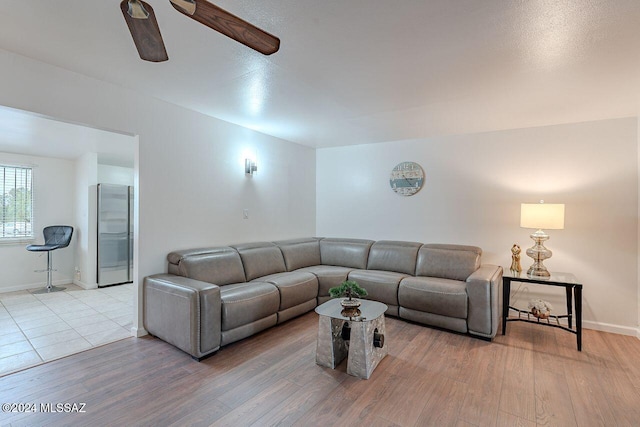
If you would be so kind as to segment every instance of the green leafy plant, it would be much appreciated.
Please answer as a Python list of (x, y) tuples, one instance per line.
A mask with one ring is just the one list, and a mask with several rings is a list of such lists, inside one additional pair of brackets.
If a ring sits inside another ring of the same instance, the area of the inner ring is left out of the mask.
[(367, 291), (364, 288), (360, 287), (356, 281), (350, 281), (349, 280), (342, 282), (339, 286), (328, 289), (330, 296), (334, 298), (338, 297), (347, 296), (350, 301), (352, 296), (356, 296), (363, 297), (368, 295)]

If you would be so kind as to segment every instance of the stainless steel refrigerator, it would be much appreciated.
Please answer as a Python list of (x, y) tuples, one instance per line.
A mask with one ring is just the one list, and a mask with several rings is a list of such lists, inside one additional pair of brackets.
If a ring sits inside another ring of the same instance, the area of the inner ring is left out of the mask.
[(133, 278), (133, 187), (129, 186), (108, 184), (97, 184), (97, 285), (101, 287), (132, 282)]

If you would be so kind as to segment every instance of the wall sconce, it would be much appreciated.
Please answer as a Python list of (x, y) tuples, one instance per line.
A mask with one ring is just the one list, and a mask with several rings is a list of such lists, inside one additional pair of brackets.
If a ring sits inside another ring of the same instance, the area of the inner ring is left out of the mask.
[(527, 274), (531, 276), (544, 277), (548, 277), (551, 275), (543, 264), (544, 260), (552, 257), (552, 252), (544, 246), (543, 242), (550, 238), (542, 229), (564, 229), (564, 218), (565, 204), (546, 204), (542, 201), (538, 204), (521, 204), (521, 220), (520, 227), (527, 228), (537, 229), (537, 231), (529, 236), (534, 240), (535, 245), (527, 250), (526, 254), (534, 260), (534, 264), (529, 269)]
[(246, 158), (245, 161), (245, 174), (250, 175), (252, 176), (257, 170), (257, 165), (256, 161), (248, 158)]

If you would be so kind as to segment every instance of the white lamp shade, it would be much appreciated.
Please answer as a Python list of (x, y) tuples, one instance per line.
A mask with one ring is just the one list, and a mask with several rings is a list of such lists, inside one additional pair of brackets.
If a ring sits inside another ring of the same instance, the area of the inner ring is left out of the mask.
[(520, 225), (522, 228), (545, 229), (564, 229), (564, 218), (565, 204), (551, 204), (541, 203), (533, 204), (521, 203), (521, 218)]

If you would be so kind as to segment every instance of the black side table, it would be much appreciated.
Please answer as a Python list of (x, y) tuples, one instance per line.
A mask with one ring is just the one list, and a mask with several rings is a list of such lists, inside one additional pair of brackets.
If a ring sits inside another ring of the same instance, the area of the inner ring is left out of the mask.
[[(515, 275), (513, 273), (505, 271), (503, 279), (502, 335), (505, 335), (507, 322), (512, 321), (520, 321), (554, 327), (576, 334), (577, 338), (577, 349), (581, 352), (582, 342), (582, 289), (583, 285), (579, 283), (574, 275), (569, 273), (552, 273), (550, 278), (529, 276), (525, 274)], [(518, 309), (510, 306), (511, 281), (564, 287), (566, 292), (566, 303), (567, 315), (551, 315), (545, 322), (538, 318), (532, 319), (530, 312)], [(572, 299), (574, 300), (575, 310), (575, 329), (573, 328)], [(568, 327), (560, 324), (559, 319), (567, 317), (568, 323)], [(518, 317), (513, 317), (509, 318), (509, 309), (518, 312)], [(555, 320), (555, 323), (551, 323), (551, 319)]]

